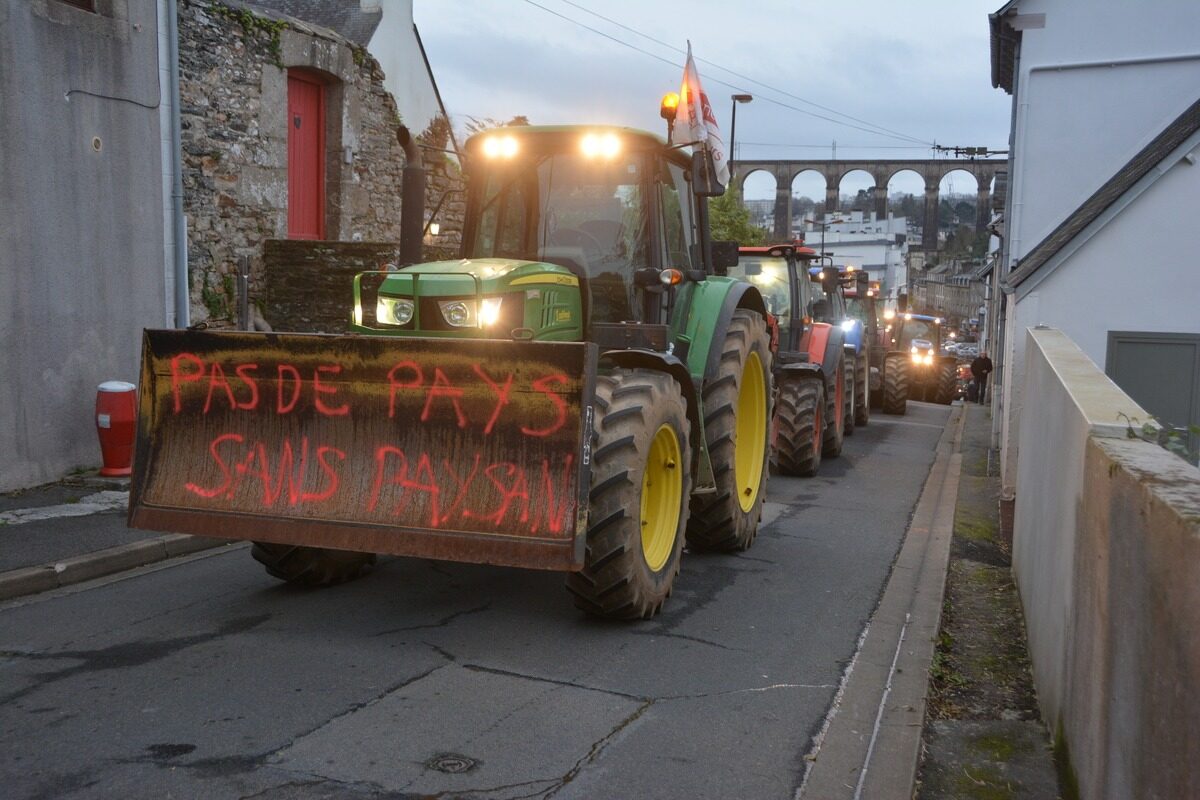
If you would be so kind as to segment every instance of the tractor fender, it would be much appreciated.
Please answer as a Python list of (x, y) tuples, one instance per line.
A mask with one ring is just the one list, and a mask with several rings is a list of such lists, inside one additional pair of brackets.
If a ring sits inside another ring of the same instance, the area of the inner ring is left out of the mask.
[(673, 330), (682, 330), (688, 346), (686, 356), (688, 372), (696, 379), (703, 381), (715, 375), (718, 369), (723, 343), (735, 310), (742, 308), (758, 312), (766, 319), (768, 313), (761, 294), (751, 283), (722, 276), (708, 276), (705, 280), (689, 286), (689, 292), (676, 303), (676, 315), (686, 314), (686, 319), (674, 319)]
[(679, 384), (687, 407), (687, 413), (692, 432), (693, 441), (691, 446), (693, 474), (698, 466), (703, 439), (698, 391), (686, 364), (672, 354), (648, 350), (634, 349), (604, 351), (600, 356), (600, 363), (622, 368), (654, 370), (667, 373)]
[(778, 368), (778, 373), (781, 379), (788, 377), (813, 376), (818, 377), (824, 375), (821, 364), (809, 362), (797, 362), (780, 365)]
[(809, 353), (809, 362), (819, 364), (828, 379), (833, 379), (838, 359), (842, 352), (845, 345), (844, 333), (840, 327), (831, 325), (827, 323), (813, 323), (805, 334), (801, 342), (801, 348)]

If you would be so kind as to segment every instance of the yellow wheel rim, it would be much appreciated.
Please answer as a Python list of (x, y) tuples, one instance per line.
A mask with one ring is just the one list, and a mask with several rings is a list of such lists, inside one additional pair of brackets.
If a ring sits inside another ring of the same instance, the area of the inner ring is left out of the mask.
[(673, 552), (680, 517), (683, 487), (683, 472), (679, 441), (671, 425), (663, 424), (654, 435), (643, 474), (640, 511), (641, 541), (644, 558), (651, 571), (657, 572), (663, 568)]
[(739, 504), (743, 512), (750, 512), (755, 503), (761, 486), (762, 470), (766, 446), (767, 419), (766, 410), (766, 384), (762, 363), (756, 353), (751, 351), (743, 371), (736, 409), (735, 467), (734, 472)]

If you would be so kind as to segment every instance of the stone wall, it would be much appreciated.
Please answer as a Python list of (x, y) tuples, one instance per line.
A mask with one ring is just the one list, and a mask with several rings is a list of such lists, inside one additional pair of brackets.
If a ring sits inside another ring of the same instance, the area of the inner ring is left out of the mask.
[[(326, 238), (346, 242), (396, 242), (399, 238), (404, 153), (395, 136), (402, 119), (392, 96), (382, 87), (383, 74), (373, 57), (330, 31), (228, 0), (181, 0), (180, 5), (180, 78), (185, 209), (189, 221), (188, 236), (193, 321), (207, 321), (217, 326), (232, 324), (236, 307), (234, 280), (238, 258), (247, 255), (251, 264), (251, 299), (261, 305), (266, 293), (262, 251), (266, 240), (287, 238), (287, 73), (298, 69), (325, 81)], [(429, 180), (427, 217), (444, 192), (460, 184), (455, 167), (437, 150), (428, 150), (427, 163), (436, 167)], [(461, 223), (461, 192), (443, 202), (440, 241), (456, 242)], [(436, 123), (421, 135), (422, 142), (440, 147), (449, 129)]]
[(398, 260), (399, 248), (395, 242), (317, 242), (294, 240), (267, 240), (263, 248), (265, 285), (262, 301), (264, 318), (276, 331), (346, 333), (353, 308), (353, 279), (358, 272), (382, 269), (385, 264)]

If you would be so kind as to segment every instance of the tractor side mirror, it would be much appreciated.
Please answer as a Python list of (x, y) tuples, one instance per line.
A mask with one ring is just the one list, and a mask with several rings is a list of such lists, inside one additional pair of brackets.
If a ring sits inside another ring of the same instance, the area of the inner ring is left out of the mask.
[(730, 267), (738, 266), (739, 260), (739, 242), (728, 240), (716, 240), (711, 242), (711, 251), (713, 268), (717, 275), (725, 275)]
[(908, 299), (906, 294), (901, 294), (897, 296), (897, 312), (901, 314), (907, 312), (907, 301)]

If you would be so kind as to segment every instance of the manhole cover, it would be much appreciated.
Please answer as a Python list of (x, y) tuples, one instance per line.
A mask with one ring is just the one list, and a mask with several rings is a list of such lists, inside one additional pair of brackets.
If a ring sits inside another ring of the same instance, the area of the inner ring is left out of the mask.
[(455, 774), (469, 772), (477, 766), (477, 761), (462, 755), (449, 753), (436, 756), (426, 763), (428, 767), (446, 773)]

